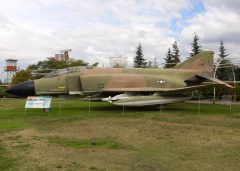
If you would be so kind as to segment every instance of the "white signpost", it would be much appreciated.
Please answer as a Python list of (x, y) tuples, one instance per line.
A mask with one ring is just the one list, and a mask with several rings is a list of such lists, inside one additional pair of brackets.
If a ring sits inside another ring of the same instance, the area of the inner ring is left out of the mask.
[(50, 114), (50, 109), (52, 97), (46, 96), (31, 96), (27, 97), (27, 98), (25, 106), (25, 116), (26, 114), (26, 109), (31, 108), (35, 108), (33, 109), (40, 108), (44, 109), (45, 112), (49, 112), (49, 116)]

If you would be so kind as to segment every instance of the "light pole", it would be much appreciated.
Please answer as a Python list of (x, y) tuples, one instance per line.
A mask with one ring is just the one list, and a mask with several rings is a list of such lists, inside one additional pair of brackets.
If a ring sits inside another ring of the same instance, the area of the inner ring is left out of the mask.
[(234, 81), (233, 79), (234, 83), (234, 90), (235, 88), (234, 95), (234, 101), (236, 101), (236, 87), (237, 89), (236, 84), (236, 78), (234, 69), (234, 65), (232, 63), (231, 66), (233, 74), (233, 77)]
[[(235, 75), (234, 66), (232, 63), (231, 65), (233, 76), (234, 86), (236, 89), (236, 79)], [(216, 73), (221, 61), (223, 60), (225, 59), (221, 59), (221, 60), (220, 59), (216, 65), (214, 72), (214, 78), (216, 78)], [(213, 104), (215, 104), (216, 100), (216, 90), (214, 85), (214, 97)], [(234, 95), (234, 100), (236, 98)]]
[[(221, 61), (220, 59), (216, 65), (214, 72), (214, 78), (216, 78), (216, 74), (218, 67), (220, 63), (223, 59), (221, 59)], [(213, 91), (214, 95), (213, 104), (215, 104), (216, 100), (216, 90), (215, 85)]]

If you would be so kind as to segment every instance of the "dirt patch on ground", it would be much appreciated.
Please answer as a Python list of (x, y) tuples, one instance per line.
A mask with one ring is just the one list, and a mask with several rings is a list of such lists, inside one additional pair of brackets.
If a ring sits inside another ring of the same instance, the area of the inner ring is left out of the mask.
[[(178, 166), (179, 170), (186, 168), (186, 163), (190, 160), (195, 160), (200, 157), (199, 161), (195, 163), (186, 170), (193, 170), (198, 164), (204, 169), (203, 162), (211, 168), (216, 165), (216, 170), (223, 166), (217, 162), (225, 161), (220, 155), (230, 155), (231, 151), (240, 147), (240, 134), (237, 128), (220, 127), (208, 126), (199, 124), (179, 123), (164, 121), (158, 119), (140, 118), (93, 118), (95, 119), (77, 120), (69, 122), (61, 121), (52, 122), (51, 125), (38, 126), (37, 128), (26, 129), (19, 131), (4, 134), (0, 139), (10, 152), (12, 156), (18, 159), (18, 170), (57, 170), (61, 169), (66, 170), (151, 170), (167, 170)], [(121, 149), (95, 148), (76, 148), (66, 147), (49, 141), (49, 137), (58, 137), (59, 140), (66, 139), (80, 139), (103, 138), (111, 138), (125, 145), (130, 145), (133, 149)], [(175, 160), (172, 166), (170, 164), (172, 160)], [(208, 156), (213, 157), (210, 161)], [(233, 154), (232, 158), (237, 157)], [(229, 165), (226, 167), (232, 169)], [(219, 156), (215, 156), (216, 152)]]

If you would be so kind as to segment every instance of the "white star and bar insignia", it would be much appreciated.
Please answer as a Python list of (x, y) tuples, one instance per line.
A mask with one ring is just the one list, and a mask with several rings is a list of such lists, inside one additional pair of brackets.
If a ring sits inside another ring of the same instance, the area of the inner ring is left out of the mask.
[(162, 84), (166, 83), (166, 80), (161, 80), (163, 79), (159, 80), (158, 79), (157, 83)]

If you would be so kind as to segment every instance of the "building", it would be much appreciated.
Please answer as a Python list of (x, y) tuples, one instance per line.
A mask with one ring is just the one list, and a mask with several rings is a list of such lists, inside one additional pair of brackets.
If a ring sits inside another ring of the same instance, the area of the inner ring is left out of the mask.
[(68, 60), (66, 56), (64, 55), (66, 54), (55, 54), (55, 57), (54, 57), (56, 61), (67, 61)]
[(123, 57), (119, 56), (121, 57), (109, 57), (109, 65), (114, 68), (125, 68), (127, 66), (128, 62), (128, 58), (127, 57)]
[(61, 51), (60, 52), (59, 54), (55, 54), (55, 60), (60, 61), (68, 61), (69, 59), (69, 52), (73, 51), (70, 49), (66, 49)]

